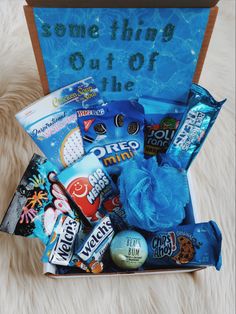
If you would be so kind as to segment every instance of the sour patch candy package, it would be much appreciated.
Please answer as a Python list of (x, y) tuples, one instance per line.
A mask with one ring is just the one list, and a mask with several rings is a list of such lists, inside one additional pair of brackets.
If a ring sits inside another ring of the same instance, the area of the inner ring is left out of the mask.
[(144, 115), (142, 106), (135, 101), (116, 101), (108, 103), (106, 106), (90, 108), (87, 110), (83, 109), (77, 110), (78, 122), (82, 133), (84, 146), (86, 153), (93, 152), (100, 160), (107, 169), (109, 174), (119, 174), (123, 164), (128, 161), (137, 153), (143, 153), (143, 137)]
[(98, 91), (92, 78), (87, 78), (65, 87), (47, 96), (27, 107), (17, 114), (16, 117), (19, 122), (35, 142), (48, 159), (60, 169), (66, 167), (84, 155), (84, 151), (81, 134), (77, 124), (76, 108), (86, 108), (92, 105), (104, 103), (103, 102), (99, 95)]
[(110, 177), (101, 163), (95, 155), (91, 153), (85, 156), (71, 166), (63, 170), (58, 176), (59, 181), (62, 183), (75, 202), (79, 207), (85, 216), (89, 219), (91, 223), (94, 223), (101, 219), (102, 215), (100, 211), (103, 201), (107, 200), (114, 197), (117, 193), (116, 188)]
[(68, 199), (63, 190), (55, 180), (55, 176), (57, 169), (45, 158), (38, 155), (34, 154), (18, 186), (0, 227), (0, 230), (9, 233), (29, 237), (38, 237), (42, 242), (46, 244), (51, 233), (58, 214), (65, 213), (73, 217), (76, 215), (76, 205)]

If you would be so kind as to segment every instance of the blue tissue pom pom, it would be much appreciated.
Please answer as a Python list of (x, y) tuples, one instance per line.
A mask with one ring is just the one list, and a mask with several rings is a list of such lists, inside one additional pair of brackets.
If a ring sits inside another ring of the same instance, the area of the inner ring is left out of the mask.
[(167, 165), (160, 167), (156, 161), (155, 157), (145, 160), (141, 156), (137, 156), (124, 165), (118, 182), (120, 193), (120, 199), (126, 215), (126, 219), (129, 225), (140, 228), (147, 231), (154, 232), (160, 229), (168, 228), (180, 224), (185, 217), (185, 212), (184, 207), (189, 201), (189, 191), (187, 177), (185, 171), (181, 171), (173, 167)]

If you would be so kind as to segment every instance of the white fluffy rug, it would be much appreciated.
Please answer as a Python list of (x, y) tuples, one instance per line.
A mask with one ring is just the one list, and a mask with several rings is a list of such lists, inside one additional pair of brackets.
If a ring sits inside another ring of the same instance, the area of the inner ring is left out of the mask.
[[(201, 84), (208, 88), (218, 99), (229, 98), (192, 169), (195, 191), (196, 205), (199, 221), (216, 220), (223, 232), (223, 266), (220, 272), (211, 268), (192, 274), (114, 277), (106, 278), (52, 280), (43, 276), (40, 261), (42, 248), (38, 240), (29, 240), (0, 233), (0, 313), (41, 313), (162, 313), (201, 313), (234, 313), (234, 289), (235, 223), (234, 200), (235, 187), (234, 178), (234, 112), (235, 104), (234, 93), (235, 59), (234, 43), (235, 33), (234, 1), (223, 0), (220, 4), (220, 12), (208, 53), (204, 70), (201, 77)], [(2, 217), (17, 184), (28, 162), (36, 148), (32, 142), (19, 126), (14, 117), (15, 113), (28, 104), (42, 96), (42, 92), (22, 8), (23, 0), (0, 0), (0, 173), (0, 218)]]

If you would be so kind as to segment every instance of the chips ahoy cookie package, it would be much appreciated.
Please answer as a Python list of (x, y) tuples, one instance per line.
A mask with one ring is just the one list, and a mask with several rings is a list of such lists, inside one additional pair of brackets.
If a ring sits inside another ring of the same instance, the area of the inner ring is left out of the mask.
[(37, 238), (43, 243), (42, 260), (44, 275), (55, 278), (60, 278), (192, 272), (210, 267), (220, 270), (222, 263), (221, 253), (222, 237), (220, 229), (212, 216), (209, 222), (199, 221), (191, 179), (191, 165), (199, 154), (206, 138), (216, 121), (225, 100), (215, 100), (214, 95), (198, 84), (217, 14), (216, 0), (177, 1), (129, 0), (125, 3), (89, 0), (85, 4), (74, 0), (32, 0), (26, 0), (27, 4), (24, 9), (44, 93), (44, 97), (29, 105), (16, 114), (17, 120), (41, 151), (40, 155), (34, 154), (19, 183), (0, 226), (0, 231), (28, 238)]

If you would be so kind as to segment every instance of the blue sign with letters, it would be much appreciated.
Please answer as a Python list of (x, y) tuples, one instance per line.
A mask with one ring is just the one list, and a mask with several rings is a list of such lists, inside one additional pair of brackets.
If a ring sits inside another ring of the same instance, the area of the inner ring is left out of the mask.
[(103, 96), (107, 99), (130, 99), (145, 95), (160, 97), (173, 100), (185, 101), (192, 81), (208, 20), (210, 9), (206, 8), (202, 9), (150, 8), (59, 8), (34, 8), (34, 15), (47, 76), (50, 92), (69, 84), (89, 76), (93, 77)]

